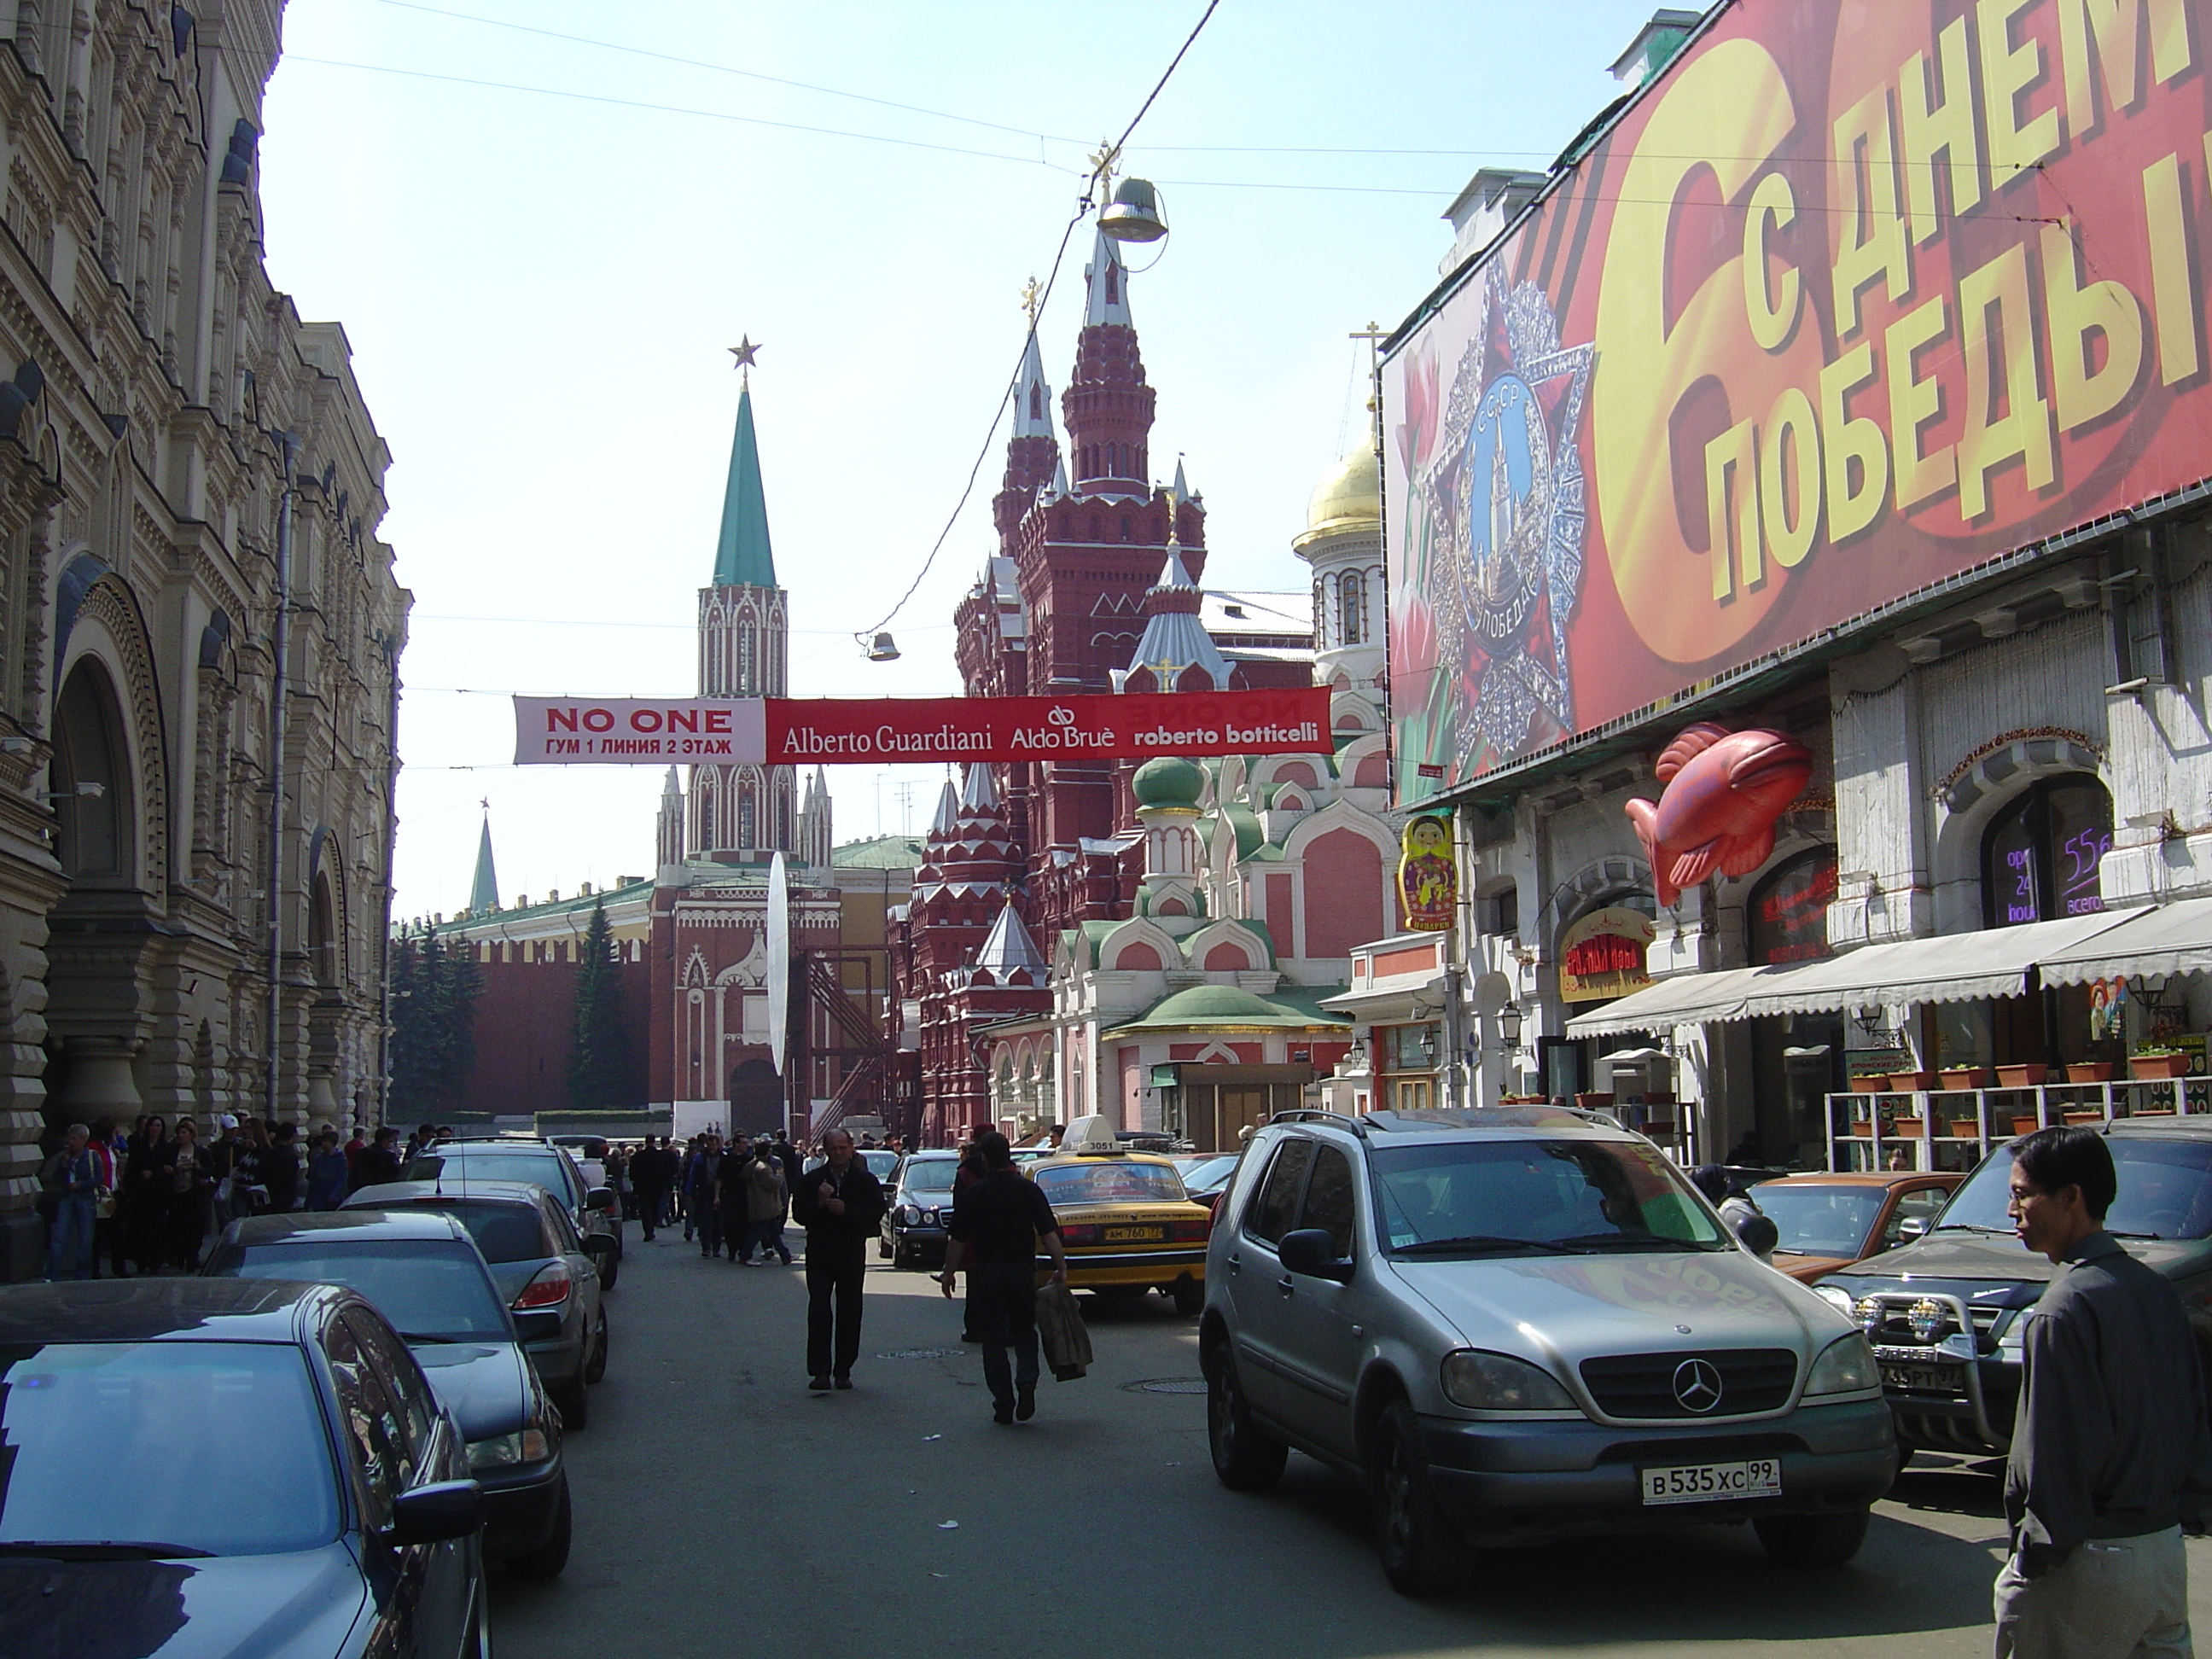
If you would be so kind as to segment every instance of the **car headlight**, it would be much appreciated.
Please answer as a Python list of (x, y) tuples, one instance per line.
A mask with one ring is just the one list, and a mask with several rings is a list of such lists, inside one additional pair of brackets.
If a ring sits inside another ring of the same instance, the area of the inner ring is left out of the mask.
[(1829, 1285), (1817, 1285), (1812, 1287), (1816, 1294), (1833, 1307), (1847, 1319), (1856, 1323), (1856, 1303), (1849, 1291), (1839, 1286)]
[(1863, 1334), (1853, 1333), (1832, 1343), (1813, 1364), (1803, 1392), (1808, 1396), (1869, 1392), (1880, 1388), (1880, 1373), (1871, 1346)]
[(1441, 1384), (1445, 1395), (1455, 1404), (1469, 1409), (1502, 1411), (1553, 1411), (1574, 1409), (1574, 1402), (1559, 1382), (1543, 1369), (1510, 1356), (1476, 1350), (1458, 1350), (1446, 1356), (1441, 1364)]
[(919, 1224), (921, 1218), (921, 1212), (917, 1206), (910, 1205), (902, 1205), (898, 1212), (898, 1219), (902, 1224), (910, 1225)]
[(472, 1472), (542, 1462), (550, 1455), (550, 1439), (544, 1430), (533, 1427), (468, 1443), (469, 1462)]

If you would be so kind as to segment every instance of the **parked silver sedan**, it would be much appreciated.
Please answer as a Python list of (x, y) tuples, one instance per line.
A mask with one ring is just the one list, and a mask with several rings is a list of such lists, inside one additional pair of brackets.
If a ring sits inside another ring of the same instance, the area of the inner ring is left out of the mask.
[(601, 1380), (608, 1360), (609, 1331), (597, 1269), (560, 1202), (534, 1183), (473, 1179), (453, 1188), (427, 1181), (385, 1183), (362, 1189), (345, 1200), (343, 1209), (397, 1212), (438, 1211), (459, 1221), (483, 1255), (526, 1347), (568, 1431), (581, 1430), (588, 1421), (588, 1386)]

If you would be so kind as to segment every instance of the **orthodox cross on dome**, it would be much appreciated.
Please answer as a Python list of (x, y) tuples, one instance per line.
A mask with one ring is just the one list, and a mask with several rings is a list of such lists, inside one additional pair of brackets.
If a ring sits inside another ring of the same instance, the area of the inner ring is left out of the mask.
[(734, 359), (733, 367), (742, 373), (756, 364), (757, 354), (763, 346), (750, 341), (749, 336), (744, 336), (738, 346), (726, 349)]

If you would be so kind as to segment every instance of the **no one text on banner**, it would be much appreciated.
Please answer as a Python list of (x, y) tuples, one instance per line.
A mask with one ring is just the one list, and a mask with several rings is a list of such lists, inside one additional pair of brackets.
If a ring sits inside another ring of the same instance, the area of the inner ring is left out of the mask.
[(1058, 698), (788, 699), (635, 699), (515, 698), (517, 764), (768, 764), (916, 763), (939, 760), (1010, 762), (1218, 755), (1327, 752), (1330, 745), (1328, 688), (1292, 688), (1249, 691), (1080, 696)]

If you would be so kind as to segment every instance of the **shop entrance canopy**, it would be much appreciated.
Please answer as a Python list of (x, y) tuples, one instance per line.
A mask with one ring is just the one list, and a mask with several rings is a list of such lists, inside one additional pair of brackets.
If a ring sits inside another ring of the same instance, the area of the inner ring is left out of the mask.
[[(1868, 1006), (1908, 1006), (2006, 998), (2025, 994), (2031, 972), (2064, 961), (2093, 964), (2105, 960), (2101, 949), (2107, 936), (2162, 912), (2141, 907), (1979, 932), (1864, 946), (1816, 962), (1674, 976), (1567, 1023), (1570, 1036), (1583, 1036), (1778, 1015), (1840, 1012)], [(2206, 966), (2212, 967), (2212, 904), (2209, 902), (2200, 938)], [(2152, 971), (2120, 966), (2106, 970), (2118, 973)], [(2103, 975), (2083, 970), (2081, 980)]]
[(2183, 900), (2136, 915), (2116, 927), (2039, 961), (2045, 984), (2079, 984), (2113, 977), (2160, 977), (2212, 972), (2212, 898)]

